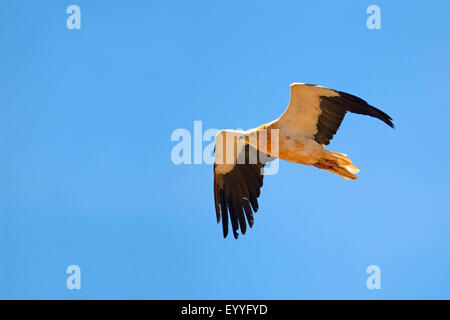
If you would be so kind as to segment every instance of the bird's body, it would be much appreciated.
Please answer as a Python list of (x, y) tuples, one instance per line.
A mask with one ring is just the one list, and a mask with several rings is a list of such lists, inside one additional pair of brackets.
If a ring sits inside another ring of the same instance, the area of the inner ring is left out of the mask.
[(263, 125), (262, 128), (256, 130), (266, 130), (268, 136), (267, 140), (270, 141), (272, 130), (278, 130), (279, 138), (279, 145), (278, 156), (271, 153), (272, 147), (269, 143), (266, 148), (268, 155), (275, 156), (283, 160), (306, 165), (312, 165), (318, 162), (322, 158), (324, 148), (318, 143), (302, 132), (296, 132), (287, 122), (282, 119), (277, 119), (277, 120), (267, 125)]
[(355, 175), (359, 171), (345, 154), (325, 150), (324, 145), (328, 145), (339, 127), (347, 111), (376, 117), (393, 127), (392, 120), (389, 116), (380, 110), (369, 105), (364, 100), (348, 94), (319, 86), (295, 83), (291, 87), (291, 98), (288, 106), (284, 113), (276, 120), (247, 131), (222, 130), (217, 134), (215, 144), (214, 187), (217, 221), (222, 217), (224, 236), (228, 233), (228, 216), (227, 211), (229, 211), (234, 234), (237, 239), (239, 226), (243, 234), (246, 230), (244, 214), (250, 226), (253, 226), (253, 214), (251, 208), (256, 212), (258, 208), (257, 198), (259, 198), (263, 175), (262, 169), (266, 163), (276, 158), (296, 163), (314, 166), (331, 172), (347, 179), (358, 179)]

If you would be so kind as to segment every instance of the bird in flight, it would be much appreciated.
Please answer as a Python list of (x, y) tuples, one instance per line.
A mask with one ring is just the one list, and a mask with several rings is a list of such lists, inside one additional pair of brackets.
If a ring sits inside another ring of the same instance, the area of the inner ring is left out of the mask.
[(392, 118), (382, 111), (370, 105), (365, 101), (353, 95), (320, 86), (300, 83), (292, 83), (290, 87), (291, 94), (288, 106), (284, 113), (276, 120), (247, 131), (226, 130), (219, 131), (215, 138), (214, 159), (214, 198), (217, 223), (222, 220), (223, 234), (225, 239), (228, 234), (228, 224), (230, 219), (234, 237), (238, 238), (238, 229), (245, 235), (247, 228), (247, 223), (252, 228), (254, 221), (253, 212), (258, 212), (258, 199), (263, 182), (264, 168), (265, 164), (277, 158), (305, 165), (311, 165), (338, 175), (346, 179), (358, 179), (355, 175), (360, 171), (345, 154), (327, 150), (323, 147), (329, 144), (339, 127), (347, 111), (377, 118), (394, 128)]

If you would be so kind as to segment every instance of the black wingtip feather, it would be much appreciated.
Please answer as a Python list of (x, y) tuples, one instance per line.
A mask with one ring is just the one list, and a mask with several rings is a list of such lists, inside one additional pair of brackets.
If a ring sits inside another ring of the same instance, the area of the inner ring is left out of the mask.
[(226, 238), (228, 234), (228, 216), (227, 207), (224, 194), (224, 190), (220, 190), (219, 193), (220, 206), (222, 218), (222, 224), (223, 234), (224, 238)]
[(245, 149), (245, 164), (236, 164), (232, 170), (224, 174), (216, 173), (214, 183), (216, 213), (221, 212), (218, 215), (218, 221), (222, 220), (222, 226), (224, 238), (228, 237), (230, 224), (234, 239), (238, 239), (239, 234), (246, 234), (248, 225), (251, 229), (254, 224), (254, 215), (258, 210), (258, 202), (257, 200), (260, 195), (260, 189), (263, 184), (263, 176), (261, 170), (268, 161), (261, 162), (259, 154), (256, 163), (249, 163), (250, 152), (259, 152), (248, 144)]
[(337, 91), (342, 99), (347, 108), (348, 111), (355, 113), (367, 115), (374, 117), (384, 122), (392, 128), (395, 128), (392, 118), (387, 114), (381, 110), (368, 104), (365, 100), (350, 94), (341, 91)]

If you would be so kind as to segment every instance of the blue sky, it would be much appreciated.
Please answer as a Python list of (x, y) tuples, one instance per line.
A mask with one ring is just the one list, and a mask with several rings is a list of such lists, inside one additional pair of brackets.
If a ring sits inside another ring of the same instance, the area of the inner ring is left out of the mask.
[[(0, 298), (117, 299), (338, 299), (450, 298), (450, 203), (449, 128), (450, 23), (448, 16), (450, 5), (447, 1), (340, 1), (94, 1), (2, 1), (0, 8), (0, 286)], [(316, 168), (281, 162), (278, 174), (266, 177), (254, 228), (238, 240), (222, 238), (221, 227), (216, 225), (213, 201), (213, 178), (211, 165), (174, 165), (171, 161), (171, 133), (179, 127), (193, 131), (193, 121), (201, 120), (206, 128), (251, 128), (279, 117), (288, 104), (290, 82), (316, 83), (358, 95), (391, 115), (397, 127), (394, 131), (379, 121), (356, 115), (348, 115), (329, 149), (347, 153), (361, 170), (358, 181), (348, 181)], [(66, 268), (70, 265), (80, 265), (82, 276), (82, 290), (66, 290)], [(82, 14), (81, 30), (66, 29), (66, 8), (73, 3), (80, 6)], [(373, 3), (381, 6), (381, 30), (366, 29), (366, 8)], [(381, 269), (381, 290), (366, 289), (366, 267), (377, 264)]]

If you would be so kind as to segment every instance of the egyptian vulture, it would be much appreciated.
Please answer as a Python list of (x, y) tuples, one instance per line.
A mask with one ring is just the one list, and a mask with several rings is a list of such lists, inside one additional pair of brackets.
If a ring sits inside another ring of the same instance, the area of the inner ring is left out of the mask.
[(245, 235), (248, 224), (252, 228), (254, 221), (253, 212), (258, 212), (258, 199), (263, 183), (263, 169), (266, 163), (277, 158), (292, 162), (314, 166), (328, 171), (347, 179), (358, 179), (355, 175), (359, 170), (345, 154), (326, 150), (324, 146), (329, 144), (339, 127), (347, 111), (354, 113), (372, 116), (381, 120), (393, 128), (392, 118), (382, 111), (370, 105), (365, 101), (353, 95), (319, 86), (294, 82), (290, 87), (291, 95), (287, 109), (278, 119), (248, 131), (222, 130), (216, 135), (214, 153), (214, 198), (217, 223), (222, 222), (224, 239), (228, 234), (228, 219), (230, 219), (234, 237), (238, 239), (238, 229)]

